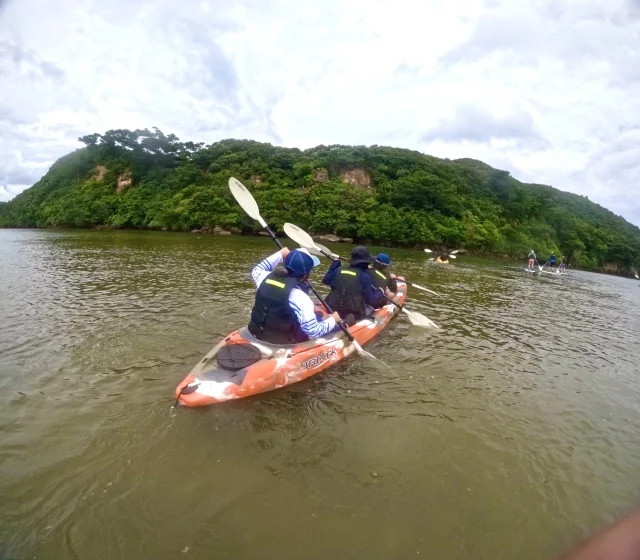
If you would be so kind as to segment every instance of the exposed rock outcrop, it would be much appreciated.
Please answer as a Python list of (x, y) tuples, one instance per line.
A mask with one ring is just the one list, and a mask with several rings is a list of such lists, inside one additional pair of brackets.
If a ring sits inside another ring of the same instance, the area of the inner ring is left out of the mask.
[(126, 171), (120, 175), (117, 179), (117, 185), (116, 192), (119, 193), (132, 184), (132, 177), (130, 171)]
[(227, 235), (231, 235), (232, 232), (224, 229), (218, 226), (213, 227), (215, 228), (207, 228), (195, 229), (191, 230), (191, 233), (196, 234), (204, 234)]
[(322, 168), (321, 168), (314, 170), (314, 182), (317, 183), (321, 183), (325, 182), (329, 180), (329, 175), (327, 170)]
[(322, 235), (314, 236), (320, 240), (324, 240), (335, 243), (353, 243), (353, 239), (346, 237), (341, 237), (334, 234), (326, 234)]
[(361, 187), (371, 187), (371, 178), (369, 173), (366, 169), (362, 168), (353, 168), (349, 169), (345, 169), (341, 171), (340, 176), (343, 182), (356, 186)]
[(93, 178), (100, 181), (103, 180), (107, 172), (107, 168), (106, 167), (102, 165), (98, 165), (94, 170)]
[(604, 262), (601, 267), (601, 271), (608, 274), (624, 274), (624, 268), (621, 264), (613, 262)]
[(314, 236), (318, 239), (336, 243), (340, 241), (340, 237), (336, 235), (332, 234), (323, 234), (325, 235)]

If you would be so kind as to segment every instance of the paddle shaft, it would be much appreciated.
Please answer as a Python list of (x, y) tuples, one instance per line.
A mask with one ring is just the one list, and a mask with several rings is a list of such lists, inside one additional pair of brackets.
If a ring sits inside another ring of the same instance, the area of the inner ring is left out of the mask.
[[(318, 292), (312, 284), (307, 279), (307, 283), (311, 290), (329, 314), (332, 314), (333, 312), (331, 308)], [(268, 226), (264, 227), (271, 237), (281, 250), (283, 247), (283, 245), (273, 232)], [(354, 338), (341, 321), (337, 322), (337, 323), (340, 328), (348, 338), (350, 342), (354, 342)]]
[(401, 309), (404, 309), (405, 306), (396, 302), (391, 298), (389, 298), (383, 291), (383, 295), (385, 299), (396, 306)]

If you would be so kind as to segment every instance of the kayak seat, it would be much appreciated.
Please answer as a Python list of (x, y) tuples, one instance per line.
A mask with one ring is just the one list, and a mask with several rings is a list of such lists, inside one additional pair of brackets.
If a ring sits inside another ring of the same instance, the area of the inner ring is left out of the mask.
[(257, 362), (262, 359), (262, 355), (259, 349), (251, 344), (237, 343), (223, 345), (215, 356), (218, 366), (223, 369), (228, 371), (235, 372), (245, 368)]

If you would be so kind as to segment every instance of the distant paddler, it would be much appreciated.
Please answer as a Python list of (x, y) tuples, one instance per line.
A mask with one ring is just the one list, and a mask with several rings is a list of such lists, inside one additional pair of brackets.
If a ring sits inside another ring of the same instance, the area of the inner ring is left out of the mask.
[(528, 255), (528, 271), (533, 272), (535, 271), (535, 265), (537, 261), (537, 257), (535, 251), (532, 249)]
[[(456, 256), (459, 250), (455, 250), (450, 253), (442, 253), (434, 259), (433, 257), (428, 259), (429, 261), (433, 261), (439, 264), (449, 264), (449, 259), (456, 259)], [(425, 248), (424, 251), (427, 253), (432, 253), (433, 251)]]
[(559, 268), (559, 272), (563, 272), (566, 273), (567, 267), (567, 260), (566, 256), (562, 255), (561, 258), (561, 263)]

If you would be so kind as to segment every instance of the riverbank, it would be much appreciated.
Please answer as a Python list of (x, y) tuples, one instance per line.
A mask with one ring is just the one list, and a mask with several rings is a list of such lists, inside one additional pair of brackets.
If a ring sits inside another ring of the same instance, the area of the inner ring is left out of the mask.
[[(351, 238), (341, 237), (334, 234), (313, 234), (314, 239), (327, 243), (344, 244), (355, 244), (359, 243), (381, 247), (394, 248), (422, 251), (426, 248), (431, 249), (434, 254), (445, 254), (457, 249), (459, 256), (470, 256), (482, 258), (493, 259), (526, 264), (526, 258), (499, 252), (494, 253), (480, 250), (470, 250), (463, 247), (454, 248), (435, 245), (415, 244), (411, 245), (372, 240), (355, 240)], [(251, 231), (234, 228), (225, 229), (220, 227), (173, 230), (165, 227), (159, 228), (128, 228), (109, 226), (99, 226), (88, 228), (60, 228), (56, 227), (34, 228), (4, 227), (0, 226), (0, 230), (23, 229), (63, 231), (89, 231), (93, 230), (104, 231), (150, 231), (197, 235), (255, 237), (269, 237), (265, 231)], [(602, 268), (591, 268), (575, 266), (570, 263), (569, 270), (578, 270), (625, 278), (633, 278), (637, 271), (633, 269), (627, 274), (615, 270), (615, 266)], [(283, 232), (275, 231), (277, 238), (288, 239)]]

